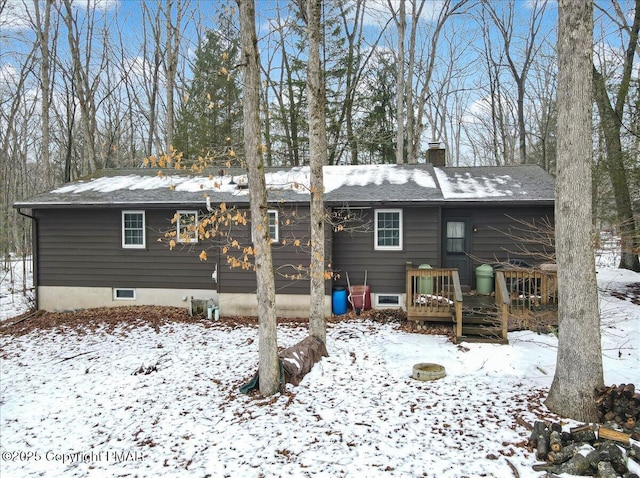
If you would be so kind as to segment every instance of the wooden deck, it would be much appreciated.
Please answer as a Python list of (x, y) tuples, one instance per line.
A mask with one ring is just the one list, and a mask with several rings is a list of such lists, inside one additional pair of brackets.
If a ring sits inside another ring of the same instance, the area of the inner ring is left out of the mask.
[(409, 320), (438, 321), (443, 321), (443, 319), (450, 319), (461, 311), (462, 303), (462, 294), (457, 269), (432, 269), (408, 268), (406, 288), (407, 294), (407, 309)]
[(510, 316), (526, 314), (535, 318), (535, 314), (542, 308), (546, 310), (557, 310), (557, 276), (555, 271), (542, 271), (538, 269), (524, 269), (520, 268), (496, 270), (493, 295), (466, 295), (462, 293), (457, 269), (440, 268), (436, 269), (424, 269), (412, 267), (411, 263), (407, 263), (406, 274), (407, 319), (418, 323), (431, 322), (454, 322), (456, 342), (471, 341), (502, 343), (507, 344), (508, 320)]

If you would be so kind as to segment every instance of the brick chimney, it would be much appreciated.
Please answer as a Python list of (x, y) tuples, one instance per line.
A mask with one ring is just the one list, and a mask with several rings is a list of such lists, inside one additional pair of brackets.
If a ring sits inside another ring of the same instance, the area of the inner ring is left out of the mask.
[(446, 166), (446, 161), (445, 148), (440, 146), (440, 142), (429, 142), (429, 148), (427, 154), (427, 159), (433, 166), (438, 167), (442, 167)]

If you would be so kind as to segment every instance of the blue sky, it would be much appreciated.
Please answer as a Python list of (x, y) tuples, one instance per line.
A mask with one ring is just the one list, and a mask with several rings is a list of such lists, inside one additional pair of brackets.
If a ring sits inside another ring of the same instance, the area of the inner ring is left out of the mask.
[[(130, 64), (135, 64), (142, 53), (143, 37), (143, 24), (142, 2), (135, 0), (90, 0), (95, 9), (96, 17), (99, 25), (108, 25), (109, 34), (113, 36), (118, 33), (118, 25), (124, 40), (125, 53), (130, 59)], [(28, 30), (28, 10), (33, 8), (33, 0), (8, 0), (11, 16), (5, 40), (0, 46), (27, 51), (33, 42), (34, 34)], [(215, 27), (219, 9), (226, 5), (232, 8), (237, 8), (234, 1), (224, 2), (217, 0), (192, 0), (192, 4), (198, 5), (184, 32), (186, 53), (195, 51), (198, 35), (206, 28)], [(450, 34), (459, 44), (458, 49), (464, 48), (465, 63), (472, 63), (471, 55), (476, 55), (483, 45), (477, 44), (477, 48), (469, 48), (470, 43), (479, 41), (477, 26), (466, 15), (453, 18)], [(287, 9), (293, 2), (285, 0), (256, 0), (258, 37), (265, 37), (269, 30), (269, 21), (280, 6), (282, 16), (286, 14)], [(367, 24), (366, 34), (373, 38), (379, 30), (380, 25), (387, 23), (390, 17), (386, 0), (368, 0), (367, 7), (371, 9), (364, 19)], [(426, 30), (418, 38), (428, 39), (430, 34), (427, 30), (432, 26), (432, 20), (442, 6), (442, 1), (427, 0), (419, 27)], [(522, 28), (526, 23), (520, 19), (528, 16), (531, 5), (528, 0), (516, 1), (516, 28)], [(389, 51), (396, 51), (395, 27), (391, 24), (378, 46)], [(473, 86), (473, 79), (465, 78), (465, 88), (469, 90), (472, 97), (471, 102), (465, 106), (468, 110), (480, 99)], [(75, 0), (74, 5), (81, 21), (87, 10), (87, 0)], [(68, 49), (66, 37), (62, 29), (58, 43), (61, 53)], [(274, 51), (268, 51), (266, 44), (262, 46), (262, 63)], [(439, 66), (445, 66), (450, 60), (446, 59), (448, 52), (444, 51)], [(0, 53), (0, 76), (7, 58)], [(551, 14), (548, 22), (555, 23), (555, 15)], [(152, 8), (157, 2), (149, 2), (144, 4)], [(336, 55), (329, 57), (329, 61), (335, 61)], [(93, 43), (98, 44), (100, 40), (98, 36)], [(555, 3), (552, 2), (550, 9), (555, 9)], [(328, 0), (327, 7), (334, 4)], [(409, 1), (406, 10), (411, 10)], [(280, 53), (276, 53), (276, 63)]]
[[(29, 14), (33, 9), (33, 0), (8, 0), (0, 19), (0, 82), (10, 74), (16, 75), (20, 57), (28, 52), (34, 40), (34, 35), (29, 26)], [(124, 40), (125, 54), (133, 64), (140, 56), (143, 43), (142, 14), (142, 2), (138, 0), (90, 0), (100, 24), (108, 26), (109, 34), (116, 35), (119, 29)], [(464, 52), (457, 61), (464, 62), (469, 70), (469, 76), (465, 78), (462, 87), (468, 89), (470, 98), (465, 106), (465, 115), (478, 111), (483, 93), (476, 88), (483, 80), (482, 58), (479, 54), (483, 46), (478, 26), (469, 16), (461, 16), (452, 20), (449, 37), (459, 43), (451, 53), (458, 55), (463, 48)], [(184, 32), (186, 54), (195, 50), (198, 36), (207, 28), (215, 27), (219, 10), (224, 4), (237, 9), (235, 1), (207, 0), (184, 0), (197, 6)], [(258, 32), (261, 38), (269, 32), (269, 22), (279, 6), (285, 15), (287, 7), (293, 2), (286, 0), (256, 0)], [(368, 0), (369, 13), (364, 17), (368, 25), (366, 32), (372, 39), (381, 24), (386, 23), (390, 16), (386, 0)], [(513, 48), (521, 48), (518, 38), (526, 31), (529, 16), (535, 3), (543, 0), (515, 0), (515, 8)], [(543, 25), (548, 38), (547, 53), (551, 55), (555, 40), (555, 30), (557, 19), (557, 4), (555, 0), (550, 0), (547, 5)], [(438, 0), (427, 0), (420, 27), (428, 28), (435, 13), (441, 8), (442, 2)], [(396, 51), (395, 29), (392, 25), (381, 41), (380, 47), (392, 51)], [(599, 32), (600, 20), (606, 20), (606, 15), (596, 9), (596, 42), (603, 37), (609, 42), (616, 40), (616, 34), (602, 37)], [(81, 19), (86, 14), (87, 0), (75, 0), (74, 5)], [(61, 30), (58, 45), (60, 54), (68, 48), (65, 31)], [(621, 0), (622, 10), (632, 11), (633, 0)], [(439, 66), (445, 66), (450, 60), (445, 49), (439, 60)], [(494, 47), (501, 43), (496, 30), (492, 30)], [(606, 46), (602, 51), (615, 51), (616, 44)], [(263, 44), (263, 63), (270, 52)], [(495, 5), (507, 6), (507, 0), (496, 0)], [(610, 0), (600, 0), (603, 6), (611, 5)], [(157, 2), (147, 1), (144, 5), (153, 7)], [(326, 6), (333, 4), (331, 0), (327, 0)], [(428, 33), (421, 36), (428, 39)], [(99, 43), (99, 37), (93, 41)], [(336, 60), (334, 55), (329, 60)]]

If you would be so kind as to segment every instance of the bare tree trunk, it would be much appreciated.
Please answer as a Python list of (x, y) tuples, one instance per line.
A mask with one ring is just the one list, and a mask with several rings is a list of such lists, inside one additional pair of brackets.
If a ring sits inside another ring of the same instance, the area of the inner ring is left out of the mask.
[[(347, 43), (345, 77), (345, 83), (344, 100), (340, 115), (339, 125), (346, 124), (346, 140), (349, 145), (350, 153), (350, 164), (354, 165), (359, 163), (358, 153), (359, 147), (358, 139), (354, 130), (354, 105), (357, 92), (358, 80), (361, 73), (361, 65), (356, 63), (360, 57), (358, 54), (363, 41), (362, 34), (362, 17), (364, 14), (364, 0), (357, 0), (354, 5), (355, 11), (353, 14), (352, 19), (348, 19), (343, 4), (340, 4), (340, 16), (343, 21), (344, 30)], [(371, 47), (371, 52), (375, 52), (375, 47)]]
[(264, 87), (261, 91), (261, 111), (263, 115), (262, 124), (264, 128), (264, 135), (265, 143), (266, 167), (273, 167), (273, 152), (272, 150), (273, 146), (271, 136), (271, 128), (269, 116), (269, 92), (268, 81), (264, 83)]
[(323, 196), (324, 192), (323, 177), (323, 167), (327, 160), (327, 149), (325, 101), (325, 90), (320, 59), (320, 48), (322, 40), (321, 21), (321, 8), (322, 0), (306, 0), (309, 51), (307, 83), (308, 98), (310, 169), (310, 212), (311, 234), (310, 279), (310, 302), (309, 333), (326, 343), (326, 324), (324, 308), (325, 292), (325, 231), (324, 226), (325, 220)]
[(34, 18), (32, 22), (36, 30), (36, 34), (39, 43), (40, 61), (40, 88), (42, 96), (41, 101), (41, 117), (42, 139), (41, 156), (40, 160), (43, 168), (43, 178), (46, 182), (47, 187), (53, 186), (54, 182), (54, 176), (50, 156), (50, 147), (51, 143), (50, 132), (50, 110), (51, 88), (51, 68), (50, 53), (52, 53), (50, 48), (51, 2), (44, 2), (44, 11), (40, 11), (40, 1), (34, 0)]
[[(404, 125), (405, 117), (404, 110), (405, 76), (405, 55), (405, 48), (404, 43), (406, 28), (406, 17), (405, 0), (399, 0), (399, 13), (394, 17), (398, 31), (397, 72), (396, 112), (397, 131), (396, 136), (396, 164), (404, 164)], [(394, 9), (390, 0), (387, 0), (393, 13)]]
[(556, 82), (556, 60), (551, 55), (539, 54), (532, 66), (533, 79), (530, 83), (530, 96), (539, 99), (533, 106), (532, 126), (528, 134), (530, 147), (527, 162), (538, 164), (551, 174), (555, 174), (555, 143), (556, 123), (555, 106)]
[[(144, 84), (144, 88), (147, 94), (149, 103), (148, 108), (147, 115), (149, 126), (149, 135), (145, 149), (145, 155), (150, 157), (153, 153), (154, 140), (156, 136), (158, 117), (158, 104), (160, 85), (160, 69), (162, 62), (162, 44), (161, 46), (162, 34), (165, 26), (160, 21), (160, 9), (156, 9), (155, 13), (150, 12), (150, 5), (146, 2), (141, 2), (143, 21), (142, 29), (144, 38), (147, 38), (146, 30), (150, 24), (151, 36), (151, 41), (144, 41), (142, 48), (143, 74), (145, 77), (150, 70), (152, 78), (145, 78)], [(151, 53), (147, 50), (151, 48)]]
[(269, 231), (267, 196), (260, 138), (260, 119), (259, 115), (260, 95), (260, 66), (255, 25), (255, 9), (254, 0), (237, 0), (240, 11), (240, 29), (244, 74), (243, 100), (244, 120), (244, 141), (250, 193), (251, 226), (254, 239), (257, 287), (259, 332), (259, 388), (262, 396), (274, 395), (279, 389), (279, 363), (278, 358), (275, 296), (275, 282)]
[[(391, 19), (380, 30), (375, 38), (365, 37), (364, 29), (366, 6), (367, 0), (356, 0), (352, 2), (325, 2), (325, 6), (337, 3), (339, 12), (337, 17), (341, 20), (346, 46), (342, 62), (344, 66), (340, 74), (344, 84), (343, 89), (338, 89), (333, 92), (334, 96), (333, 103), (328, 109), (336, 108), (332, 118), (326, 120), (330, 126), (327, 130), (328, 156), (325, 164), (336, 164), (341, 162), (341, 157), (347, 147), (350, 158), (348, 162), (353, 165), (360, 163), (360, 146), (362, 139), (358, 131), (359, 115), (358, 111), (362, 107), (360, 94), (362, 93), (362, 79), (371, 58), (378, 53), (377, 44), (386, 31), (386, 27)], [(324, 24), (330, 23), (326, 18)]]
[[(409, 86), (414, 83), (414, 76), (416, 84), (422, 83), (422, 86), (416, 94), (416, 100), (410, 100), (411, 105), (416, 104), (417, 111), (413, 114), (414, 106), (411, 107), (412, 113), (408, 114), (407, 129), (407, 136), (408, 162), (414, 164), (418, 162), (424, 129), (425, 104), (439, 100), (429, 98), (434, 94), (432, 82), (433, 75), (440, 57), (438, 49), (443, 30), (446, 24), (451, 18), (461, 13), (468, 0), (460, 0), (452, 5), (451, 0), (443, 2), (429, 42), (429, 51), (427, 60), (421, 59), (420, 63), (427, 65), (415, 73), (413, 65), (414, 60), (410, 60)], [(431, 124), (432, 133), (434, 142), (444, 139), (444, 131), (436, 138), (437, 124)], [(413, 12), (412, 24), (416, 25), (419, 21), (422, 11), (422, 4), (419, 10)], [(410, 47), (412, 57), (416, 48), (413, 29)], [(453, 55), (449, 61), (453, 62), (457, 59)], [(442, 111), (442, 116), (447, 115), (446, 111)], [(442, 109), (446, 110), (445, 104)]]
[[(173, 145), (173, 141), (175, 113), (175, 104), (174, 97), (179, 57), (179, 52), (182, 36), (180, 28), (184, 15), (184, 5), (182, 0), (166, 0), (165, 15), (166, 13), (166, 32), (165, 61), (164, 66), (167, 85), (166, 96), (166, 122), (165, 126), (166, 130), (165, 136), (166, 142), (165, 147), (167, 151)], [(176, 6), (176, 19), (174, 24), (172, 18), (172, 12), (174, 3)]]
[(73, 178), (72, 164), (73, 158), (73, 139), (74, 125), (75, 107), (72, 102), (68, 101), (66, 103), (67, 118), (66, 127), (66, 143), (64, 169), (64, 182), (66, 183), (70, 182)]
[[(408, 49), (409, 57), (404, 85), (404, 100), (406, 104), (406, 122), (405, 129), (407, 157), (407, 163), (412, 164), (417, 164), (417, 156), (415, 144), (418, 139), (415, 134), (415, 128), (416, 118), (414, 104), (413, 81), (415, 74), (416, 52), (416, 46), (417, 24), (420, 18), (422, 10), (426, 0), (415, 0), (411, 2), (411, 26)], [(419, 7), (416, 6), (419, 2)]]
[(621, 259), (618, 267), (640, 272), (640, 264), (636, 250), (637, 246), (635, 238), (637, 229), (631, 200), (627, 168), (624, 161), (624, 156), (620, 134), (620, 129), (622, 125), (621, 119), (611, 107), (602, 75), (594, 69), (594, 80), (596, 103), (600, 112), (600, 121), (605, 141), (605, 149), (606, 153), (603, 157), (603, 162), (612, 184), (617, 216), (621, 239)]
[(270, 81), (269, 84), (279, 112), (282, 131), (280, 134), (284, 136), (283, 143), (284, 152), (279, 153), (284, 157), (279, 161), (290, 166), (299, 166), (301, 161), (298, 121), (300, 100), (300, 93), (296, 92), (295, 77), (289, 58), (292, 54), (287, 48), (287, 34), (291, 25), (287, 25), (288, 15), (283, 18), (279, 6), (275, 7), (275, 17), (272, 27), (277, 35), (274, 41), (276, 46), (272, 55), (268, 60), (269, 72), (264, 72), (269, 79), (273, 73), (272, 63), (276, 54), (280, 56), (279, 77), (278, 81)]
[(493, 49), (490, 29), (487, 24), (483, 9), (482, 20), (482, 28), (484, 44), (484, 59), (486, 63), (489, 85), (491, 116), (491, 148), (494, 158), (495, 164), (499, 165), (506, 162), (504, 155), (504, 142), (500, 139), (503, 128), (502, 122), (503, 114), (500, 99), (502, 96), (502, 90), (500, 86), (499, 73), (496, 67), (497, 63), (493, 57)]
[(507, 9), (507, 14), (501, 17), (496, 8), (496, 4), (489, 1), (483, 0), (483, 8), (487, 9), (503, 41), (504, 54), (508, 68), (515, 82), (517, 94), (516, 98), (517, 124), (519, 147), (519, 162), (524, 165), (527, 161), (526, 135), (525, 112), (525, 87), (529, 71), (539, 49), (540, 45), (536, 44), (536, 39), (543, 24), (547, 1), (536, 2), (532, 3), (530, 22), (528, 26), (524, 52), (520, 53), (521, 63), (520, 67), (516, 64), (517, 60), (512, 51), (512, 46), (514, 38), (514, 21), (515, 9), (520, 7), (511, 0), (507, 3), (502, 3), (499, 7)]
[(640, 263), (637, 252), (640, 248), (639, 241), (637, 237), (637, 224), (634, 216), (629, 184), (629, 173), (625, 163), (621, 137), (624, 109), (630, 86), (640, 27), (640, 0), (636, 0), (633, 24), (629, 30), (629, 41), (626, 48), (622, 75), (613, 106), (609, 98), (604, 76), (593, 66), (595, 99), (600, 115), (600, 124), (605, 140), (606, 154), (604, 158), (604, 164), (610, 178), (613, 188), (617, 217), (621, 233), (622, 251), (619, 267), (640, 272)]
[(556, 371), (546, 403), (550, 410), (559, 415), (586, 422), (597, 421), (594, 390), (603, 384), (603, 376), (600, 325), (591, 222), (592, 104), (593, 6), (591, 0), (559, 0), (558, 56), (558, 146), (555, 227), (556, 233), (556, 253), (558, 265), (559, 333)]
[(293, 73), (289, 63), (288, 55), (285, 50), (284, 36), (282, 39), (283, 65), (284, 67), (282, 73), (287, 75), (285, 79), (288, 91), (289, 100), (289, 104), (286, 108), (288, 117), (287, 130), (289, 134), (290, 166), (300, 166), (300, 142), (297, 117), (298, 111), (295, 102), (291, 101), (291, 99), (296, 97)]
[(3, 126), (0, 130), (0, 255), (8, 259), (10, 253), (18, 250), (21, 245), (19, 241), (21, 223), (18, 219), (17, 213), (11, 206), (15, 200), (24, 198), (25, 194), (32, 193), (22, 179), (27, 175), (25, 155), (27, 148), (20, 138), (26, 135), (21, 131), (28, 130), (28, 115), (21, 113), (26, 107), (25, 95), (30, 71), (34, 70), (38, 47), (34, 42), (31, 50), (25, 54), (18, 73), (12, 81), (13, 94), (4, 101), (0, 113), (0, 122)]
[(87, 48), (85, 65), (81, 62), (80, 43), (80, 33), (76, 18), (73, 13), (71, 0), (62, 0), (65, 10), (63, 16), (68, 32), (68, 40), (71, 57), (72, 69), (82, 120), (85, 150), (83, 163), (87, 173), (95, 172), (98, 168), (96, 152), (96, 136), (97, 132), (95, 100), (94, 96), (99, 83), (98, 81), (89, 82), (89, 67), (91, 63), (91, 40), (94, 34), (94, 25), (93, 16), (95, 12), (86, 12), (92, 18), (88, 21), (86, 34), (89, 41)]
[[(129, 56), (128, 51), (129, 45), (121, 27), (117, 31), (119, 54), (115, 67), (120, 69), (126, 77), (123, 83), (123, 111), (121, 120), (124, 124), (126, 135), (121, 141), (124, 146), (120, 154), (121, 163), (127, 166), (136, 166), (136, 158), (139, 152), (148, 157), (149, 155), (142, 145), (139, 149), (136, 145), (138, 139), (141, 145), (144, 144), (144, 134), (137, 138), (137, 132), (141, 125), (145, 125), (148, 121), (140, 121), (138, 114), (144, 117), (148, 115), (149, 130), (153, 131), (152, 123), (157, 124), (157, 115), (150, 105), (146, 113), (138, 113), (136, 106), (141, 104), (142, 95), (136, 85), (137, 75), (133, 74), (133, 69), (128, 60)], [(149, 69), (145, 66), (147, 62), (147, 55), (148, 41), (144, 41), (140, 50), (142, 57), (143, 73), (138, 84), (141, 84), (140, 88), (149, 95), (147, 86), (146, 73)], [(146, 25), (145, 14), (146, 8), (142, 7), (143, 25)], [(143, 27), (143, 38), (146, 38), (146, 28)], [(155, 119), (151, 120), (151, 115), (155, 115)]]

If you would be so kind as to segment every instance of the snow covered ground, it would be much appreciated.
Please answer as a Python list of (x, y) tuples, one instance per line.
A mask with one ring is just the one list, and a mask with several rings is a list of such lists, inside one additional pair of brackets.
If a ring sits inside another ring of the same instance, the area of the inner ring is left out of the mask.
[[(257, 368), (258, 328), (205, 327), (202, 323), (174, 323), (157, 331), (149, 327), (90, 332), (39, 332), (19, 337), (0, 335), (0, 476), (5, 478), (31, 476), (296, 477), (512, 477), (543, 477), (530, 469), (536, 458), (523, 447), (530, 433), (515, 421), (517, 417), (533, 423), (538, 413), (547, 413), (542, 402), (553, 377), (557, 342), (555, 336), (523, 332), (509, 333), (509, 345), (477, 344), (454, 345), (444, 337), (403, 333), (396, 325), (359, 321), (330, 325), (327, 346), (330, 356), (320, 361), (298, 387), (288, 386), (288, 393), (265, 400), (239, 394), (238, 388)], [(609, 255), (599, 256), (598, 280), (601, 291), (605, 384), (639, 382), (640, 307), (631, 303), (627, 285), (640, 282), (640, 274), (612, 269)], [(414, 363), (435, 362), (446, 366), (447, 377), (433, 382), (419, 382), (410, 377)], [(303, 328), (284, 324), (278, 331), (279, 346), (287, 347), (307, 336)], [(150, 374), (133, 374), (137, 369), (157, 366)]]
[[(7, 262), (0, 262), (0, 321), (13, 317), (29, 309), (33, 296), (29, 291), (33, 287), (32, 280), (32, 262), (31, 257), (21, 258), (11, 256)], [(27, 290), (26, 294), (23, 292)]]

